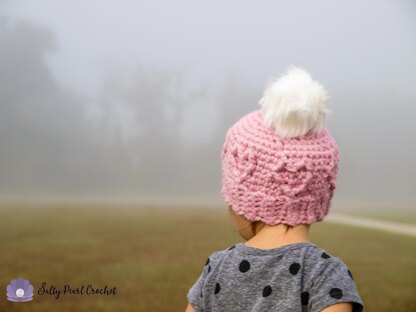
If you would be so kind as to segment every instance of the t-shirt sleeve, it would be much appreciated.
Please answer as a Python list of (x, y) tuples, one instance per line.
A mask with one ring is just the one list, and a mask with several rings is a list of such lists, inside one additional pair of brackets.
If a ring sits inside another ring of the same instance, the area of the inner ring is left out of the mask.
[(308, 312), (319, 312), (323, 309), (337, 303), (344, 302), (351, 302), (353, 305), (353, 312), (360, 312), (364, 311), (364, 305), (357, 289), (351, 272), (345, 263), (339, 257), (332, 257), (325, 260), (318, 272), (313, 279), (308, 302), (309, 307)]
[(188, 301), (192, 306), (195, 310), (197, 312), (202, 312), (203, 310), (203, 299), (202, 294), (206, 279), (207, 274), (210, 268), (210, 259), (212, 256), (208, 257), (204, 267), (201, 273), (196, 281), (188, 291), (187, 296)]

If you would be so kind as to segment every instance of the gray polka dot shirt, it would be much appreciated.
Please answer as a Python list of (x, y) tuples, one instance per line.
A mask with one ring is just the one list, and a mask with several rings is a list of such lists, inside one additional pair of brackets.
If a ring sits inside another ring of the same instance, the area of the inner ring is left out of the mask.
[(235, 311), (242, 312), (246, 311), (261, 312), (271, 311), (298, 312), (317, 312), (331, 305), (341, 302), (353, 302), (353, 312), (364, 312), (364, 305), (356, 287), (352, 274), (347, 266), (340, 258), (332, 256), (324, 250), (311, 243), (301, 242), (266, 250), (247, 246), (241, 243), (224, 250), (214, 252), (209, 256), (199, 277), (187, 294), (187, 299), (197, 312), (223, 311), (230, 312)]

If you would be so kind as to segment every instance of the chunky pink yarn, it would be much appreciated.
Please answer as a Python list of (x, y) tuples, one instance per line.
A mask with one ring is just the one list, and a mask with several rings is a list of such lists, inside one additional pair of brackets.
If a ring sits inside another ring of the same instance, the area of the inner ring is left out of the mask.
[(222, 184), (221, 193), (225, 201), (238, 215), (242, 215), (250, 221), (260, 220), (267, 224), (272, 225), (281, 223), (293, 226), (300, 224), (310, 224), (322, 220), (329, 210), (336, 185), (339, 157), (339, 148), (327, 128), (323, 128), (320, 132), (299, 137), (285, 138), (277, 136), (273, 129), (263, 126), (264, 111), (260, 109), (245, 115), (227, 131), (221, 154), (222, 162)]

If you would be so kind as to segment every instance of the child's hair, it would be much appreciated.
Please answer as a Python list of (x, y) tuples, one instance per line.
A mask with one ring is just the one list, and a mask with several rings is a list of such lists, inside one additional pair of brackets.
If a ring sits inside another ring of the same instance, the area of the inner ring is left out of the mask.
[(222, 162), (222, 187), (221, 192), (225, 201), (237, 215), (242, 215), (249, 221), (261, 221), (266, 224), (273, 225), (282, 223), (291, 226), (302, 224), (310, 224), (322, 220), (329, 210), (336, 185), (339, 157), (339, 147), (324, 124), (326, 116), (330, 111), (325, 107), (329, 97), (324, 87), (318, 82), (313, 80), (309, 73), (298, 67), (290, 66), (287, 74), (269, 82), (259, 103), (260, 108), (242, 117), (227, 131), (221, 154)]

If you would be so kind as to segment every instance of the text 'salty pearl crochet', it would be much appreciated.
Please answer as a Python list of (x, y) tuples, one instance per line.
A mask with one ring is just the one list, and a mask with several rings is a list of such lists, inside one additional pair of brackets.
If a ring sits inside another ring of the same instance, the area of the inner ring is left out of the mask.
[(259, 220), (271, 225), (282, 223), (290, 225), (309, 224), (322, 220), (329, 210), (336, 185), (336, 179), (338, 171), (339, 149), (337, 144), (326, 127), (318, 133), (294, 138), (285, 138), (277, 136), (273, 129), (263, 126), (263, 111), (259, 109), (244, 116), (227, 131), (221, 154), (222, 162), (222, 184), (221, 193), (225, 201), (238, 214), (243, 216), (252, 221)]

